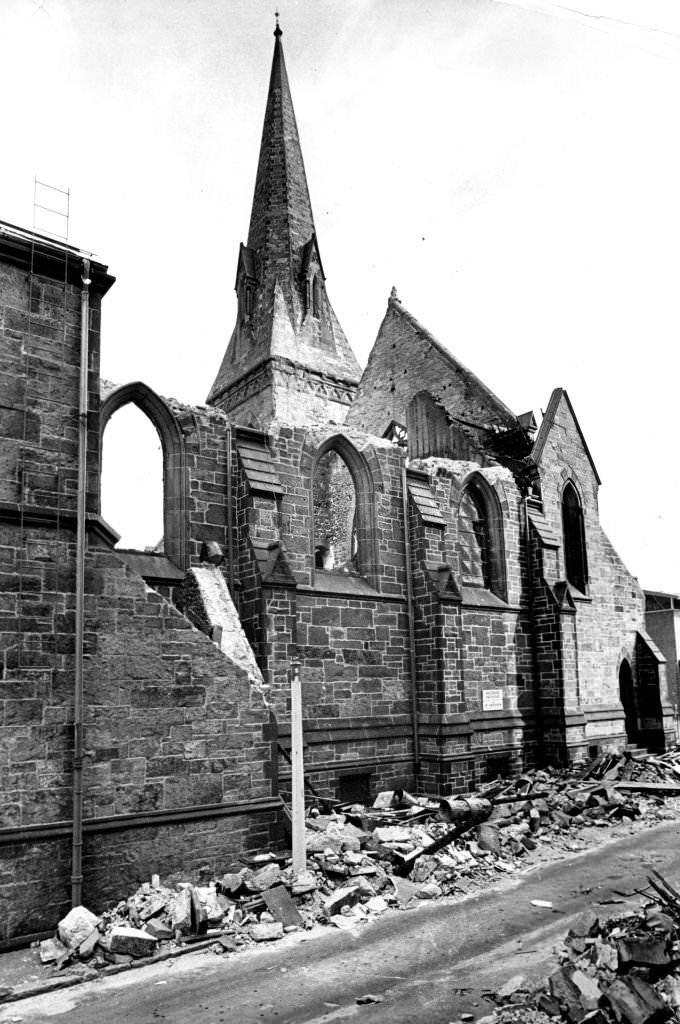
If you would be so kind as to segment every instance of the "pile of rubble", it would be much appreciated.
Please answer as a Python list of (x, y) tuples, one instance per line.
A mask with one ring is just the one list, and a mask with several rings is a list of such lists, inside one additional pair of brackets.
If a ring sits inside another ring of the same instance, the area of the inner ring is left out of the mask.
[(680, 1021), (680, 895), (656, 872), (649, 878), (651, 897), (640, 911), (632, 911), (602, 922), (592, 910), (582, 915), (568, 932), (560, 967), (532, 992), (523, 991), (521, 976), (511, 980), (495, 995), (497, 1002), (510, 1004), (482, 1020), (487, 1024), (508, 1024), (515, 1021), (555, 1022), (566, 1021), (572, 1024), (651, 1024), (671, 1020)]
[(497, 781), (470, 797), (417, 798), (401, 790), (379, 794), (372, 805), (343, 805), (324, 815), (314, 808), (308, 814), (306, 836), (307, 870), (295, 874), (286, 855), (269, 852), (244, 859), (239, 869), (214, 878), (209, 868), (201, 870), (198, 884), (186, 881), (164, 886), (157, 875), (99, 918), (82, 907), (73, 909), (59, 925), (56, 938), (40, 943), (41, 961), (59, 966), (85, 961), (96, 967), (142, 959), (201, 940), (220, 953), (232, 952), (253, 944), (278, 939), (287, 932), (321, 923), (351, 929), (393, 907), (402, 907), (411, 902), (479, 891), (503, 875), (560, 850), (575, 851), (593, 842), (587, 826), (601, 828), (638, 819), (648, 822), (677, 816), (665, 800), (680, 789), (680, 757), (679, 753), (660, 758), (605, 755), (576, 775), (540, 769), (510, 781)]
[(591, 763), (582, 775), (583, 779), (599, 779), (631, 784), (620, 786), (625, 790), (643, 792), (673, 791), (680, 783), (680, 751), (676, 750), (659, 756), (646, 754), (635, 756), (628, 754), (603, 754)]

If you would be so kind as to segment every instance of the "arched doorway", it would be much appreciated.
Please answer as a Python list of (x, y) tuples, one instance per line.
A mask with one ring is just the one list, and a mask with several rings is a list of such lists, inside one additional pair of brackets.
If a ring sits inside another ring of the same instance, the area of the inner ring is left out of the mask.
[(638, 715), (636, 704), (635, 688), (631, 666), (627, 659), (623, 659), (619, 671), (619, 683), (620, 699), (624, 711), (626, 736), (629, 743), (633, 744), (637, 743), (639, 738)]

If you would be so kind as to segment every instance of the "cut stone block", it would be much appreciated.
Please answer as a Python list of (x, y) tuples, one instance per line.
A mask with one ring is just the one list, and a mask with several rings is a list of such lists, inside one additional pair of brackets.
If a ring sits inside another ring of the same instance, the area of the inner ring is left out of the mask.
[(477, 842), (481, 850), (486, 850), (500, 857), (500, 840), (498, 827), (488, 822), (479, 826)]
[(670, 964), (671, 960), (670, 945), (666, 935), (660, 936), (651, 934), (641, 938), (629, 937), (619, 939), (617, 943), (621, 963), (632, 963), (645, 966)]
[(166, 896), (154, 895), (144, 906), (139, 909), (139, 916), (141, 920), (145, 921), (156, 916), (165, 910), (169, 900)]
[(40, 942), (39, 952), (41, 963), (52, 963), (57, 961), (62, 957), (69, 954), (66, 946), (57, 939), (50, 938)]
[(191, 886), (189, 890), (191, 905), (192, 930), (197, 934), (203, 934), (207, 930), (208, 924), (208, 917), (206, 907), (201, 901), (199, 894), (196, 888)]
[(580, 996), (580, 991), (571, 979), (570, 973), (563, 969), (560, 969), (548, 977), (550, 994), (561, 1004), (566, 1008), (569, 1020), (579, 1021), (585, 1012)]
[(592, 911), (586, 911), (579, 916), (569, 930), (569, 936), (587, 937), (596, 935), (599, 928), (599, 917)]
[(502, 1003), (510, 999), (514, 994), (525, 986), (526, 982), (526, 977), (522, 974), (518, 974), (513, 976), (505, 982), (503, 986), (496, 990), (495, 997), (498, 1002)]
[(235, 895), (242, 888), (245, 870), (235, 873), (225, 873), (217, 883), (217, 890), (230, 895)]
[(315, 832), (306, 834), (306, 850), (308, 854), (323, 853), (329, 850), (337, 854), (342, 850), (343, 842), (342, 836), (336, 832)]
[(294, 896), (301, 895), (317, 890), (317, 884), (315, 876), (311, 871), (303, 871), (294, 876), (291, 886), (291, 891)]
[(73, 951), (78, 947), (88, 938), (99, 923), (99, 918), (82, 905), (74, 908), (59, 922), (57, 930), (58, 938), (69, 950)]
[(157, 940), (147, 932), (139, 929), (122, 926), (115, 926), (111, 932), (111, 942), (110, 947), (111, 953), (139, 958), (151, 955), (157, 950)]
[(172, 928), (160, 921), (154, 918), (152, 918), (147, 922), (145, 927), (147, 932), (159, 941), (168, 940), (172, 939), (174, 934)]
[(205, 909), (207, 920), (209, 926), (214, 926), (222, 922), (226, 908), (226, 901), (224, 897), (218, 895), (214, 886), (195, 887), (201, 904)]
[(278, 920), (273, 922), (262, 922), (254, 924), (250, 927), (250, 933), (252, 937), (256, 942), (271, 941), (283, 937), (283, 924)]
[(251, 876), (246, 878), (246, 884), (249, 890), (256, 893), (260, 893), (272, 888), (280, 883), (281, 874), (281, 870), (277, 864), (268, 864), (252, 874)]
[(391, 880), (396, 892), (397, 900), (400, 906), (405, 906), (411, 899), (415, 898), (419, 888), (419, 884), (414, 882), (407, 878), (403, 878), (398, 876), (391, 876)]
[(416, 896), (420, 899), (436, 899), (442, 895), (441, 887), (435, 882), (426, 882), (417, 889)]
[(170, 906), (169, 911), (171, 925), (173, 932), (178, 931), (184, 934), (190, 934), (192, 927), (192, 908), (191, 893), (189, 888), (185, 888), (175, 895)]
[(606, 997), (618, 1019), (625, 1021), (629, 1024), (647, 1024), (651, 1021), (657, 1019), (658, 1015), (668, 1010), (667, 1005), (664, 1001), (648, 983), (634, 976), (624, 979), (617, 978), (607, 990)]
[(80, 959), (87, 959), (93, 954), (101, 936), (98, 928), (95, 928), (86, 939), (82, 942), (78, 948), (78, 955)]
[(324, 905), (326, 913), (330, 916), (337, 915), (344, 906), (352, 906), (358, 902), (360, 893), (357, 886), (347, 886), (338, 889), (326, 897)]
[(411, 830), (407, 828), (399, 826), (387, 826), (374, 829), (373, 835), (380, 843), (405, 842), (410, 842), (413, 838)]
[(590, 1011), (597, 1009), (599, 1005), (602, 995), (602, 991), (595, 979), (587, 975), (582, 970), (576, 969), (571, 976), (571, 981), (579, 990), (581, 1002), (585, 1010)]
[(284, 886), (280, 885), (272, 888), (263, 893), (263, 899), (269, 911), (275, 920), (281, 922), (285, 927), (293, 925), (298, 926), (302, 924), (303, 920), (292, 898)]

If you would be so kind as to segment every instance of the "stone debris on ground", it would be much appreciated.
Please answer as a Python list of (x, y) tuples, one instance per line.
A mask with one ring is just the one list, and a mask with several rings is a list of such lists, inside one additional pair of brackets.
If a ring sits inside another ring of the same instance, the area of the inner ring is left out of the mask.
[(558, 967), (542, 982), (529, 986), (523, 976), (516, 976), (490, 996), (500, 1007), (491, 1014), (478, 1019), (478, 1024), (553, 1023), (564, 1021), (573, 1024), (658, 1024), (665, 1021), (680, 1021), (680, 894), (658, 872), (652, 872), (640, 908), (604, 920), (593, 910), (582, 913), (568, 932)]
[(311, 808), (306, 821), (307, 870), (295, 874), (285, 853), (267, 852), (248, 857), (215, 876), (207, 866), (199, 870), (198, 885), (187, 879), (164, 885), (156, 873), (133, 894), (97, 917), (84, 907), (74, 908), (58, 925), (56, 937), (38, 944), (41, 962), (59, 969), (85, 961), (94, 967), (137, 961), (202, 940), (217, 954), (231, 954), (256, 943), (273, 941), (292, 931), (324, 924), (347, 929), (358, 927), (391, 909), (415, 906), (418, 902), (479, 892), (505, 875), (565, 852), (576, 852), (593, 844), (593, 830), (641, 819), (645, 824), (680, 816), (680, 803), (672, 799), (674, 789), (680, 795), (680, 753), (661, 756), (603, 755), (584, 768), (570, 771), (532, 770), (512, 780), (498, 780), (465, 797), (448, 796), (439, 800), (413, 796), (399, 789), (378, 794), (373, 804), (337, 805), (330, 814)]

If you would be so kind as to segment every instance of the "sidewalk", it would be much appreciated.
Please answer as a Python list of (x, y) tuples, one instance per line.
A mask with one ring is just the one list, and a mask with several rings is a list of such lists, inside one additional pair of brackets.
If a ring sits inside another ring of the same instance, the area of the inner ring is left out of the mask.
[(100, 969), (93, 968), (84, 963), (71, 965), (59, 970), (53, 965), (41, 964), (38, 947), (33, 947), (0, 953), (0, 1010), (15, 1001), (121, 973), (207, 949), (216, 940), (212, 939), (192, 942), (185, 946), (163, 951), (152, 957), (138, 959), (129, 964), (112, 964)]

